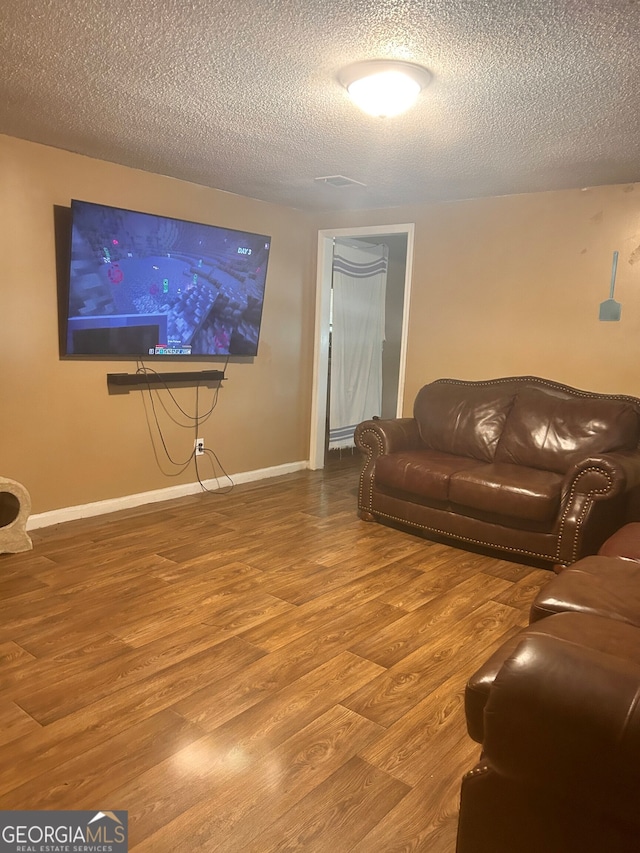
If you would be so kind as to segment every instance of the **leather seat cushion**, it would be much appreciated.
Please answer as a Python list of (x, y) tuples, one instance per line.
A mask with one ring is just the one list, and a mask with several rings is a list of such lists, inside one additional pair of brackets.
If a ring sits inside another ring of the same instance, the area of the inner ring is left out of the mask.
[(543, 523), (551, 521), (556, 517), (559, 510), (563, 478), (561, 474), (505, 463), (494, 463), (481, 465), (452, 473), (449, 491), (450, 502), (481, 511)]
[(612, 557), (590, 556), (580, 560), (572, 566), (564, 569), (538, 593), (531, 607), (530, 621), (534, 622), (552, 614), (569, 611), (598, 615), (640, 627), (640, 566), (636, 562)]
[(394, 453), (382, 456), (376, 461), (374, 475), (376, 485), (381, 485), (388, 489), (411, 493), (425, 499), (446, 502), (449, 498), (449, 483), (451, 475), (462, 469), (472, 470), (474, 467), (483, 466), (482, 462), (432, 450), (420, 450)]

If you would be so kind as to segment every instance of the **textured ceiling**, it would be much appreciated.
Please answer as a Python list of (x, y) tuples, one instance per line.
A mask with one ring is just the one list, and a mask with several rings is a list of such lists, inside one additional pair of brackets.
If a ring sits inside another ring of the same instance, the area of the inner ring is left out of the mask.
[[(327, 0), (225, 0), (4, 0), (0, 12), (0, 132), (260, 199), (311, 210), (378, 207), (640, 180), (640, 5), (637, 0)], [(335, 77), (340, 68), (360, 59), (399, 58), (427, 66), (434, 78), (412, 111), (394, 119), (373, 119), (355, 109)], [(316, 176), (343, 174), (367, 185), (340, 189), (313, 183)]]

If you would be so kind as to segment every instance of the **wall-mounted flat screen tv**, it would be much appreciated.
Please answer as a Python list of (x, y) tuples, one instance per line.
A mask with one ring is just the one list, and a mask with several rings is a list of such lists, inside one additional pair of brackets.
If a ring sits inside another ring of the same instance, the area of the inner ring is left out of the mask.
[(73, 200), (72, 206), (69, 288), (63, 350), (65, 356), (121, 358), (204, 358), (216, 356), (253, 356), (257, 354), (270, 243), (268, 236)]

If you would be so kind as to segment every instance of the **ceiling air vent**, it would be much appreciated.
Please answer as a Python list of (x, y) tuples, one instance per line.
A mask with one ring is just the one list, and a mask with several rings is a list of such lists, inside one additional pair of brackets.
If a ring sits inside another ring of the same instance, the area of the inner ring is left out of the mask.
[(318, 183), (326, 184), (335, 187), (340, 188), (354, 186), (366, 186), (366, 184), (350, 178), (340, 175), (327, 176), (317, 177), (313, 180)]

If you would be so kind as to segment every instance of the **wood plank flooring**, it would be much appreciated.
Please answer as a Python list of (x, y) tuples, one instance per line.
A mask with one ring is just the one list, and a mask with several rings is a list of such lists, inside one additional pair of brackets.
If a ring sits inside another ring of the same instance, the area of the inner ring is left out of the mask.
[(357, 466), (348, 458), (344, 464), (237, 487), (229, 495), (205, 494), (36, 531), (32, 553), (0, 556), (0, 809), (125, 809), (129, 811), (130, 849), (136, 853), (308, 851), (312, 853), (384, 853), (416, 851), (454, 853), (460, 778), (474, 763), (480, 749), (466, 735), (462, 699), (465, 680), (500, 642), (526, 623), (529, 604), (549, 572), (438, 544), (356, 518)]

